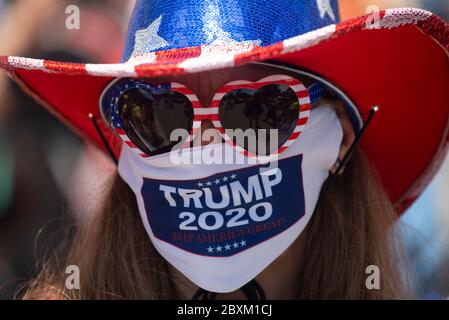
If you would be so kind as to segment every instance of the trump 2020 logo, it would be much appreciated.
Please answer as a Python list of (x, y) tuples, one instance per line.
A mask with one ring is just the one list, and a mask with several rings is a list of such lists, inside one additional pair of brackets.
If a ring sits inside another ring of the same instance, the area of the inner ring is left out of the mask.
[(195, 254), (213, 257), (225, 257), (234, 255), (278, 235), (296, 223), (305, 213), (302, 167), (302, 154), (279, 161), (277, 168), (265, 172), (260, 170), (260, 165), (218, 174), (194, 180), (161, 180), (144, 178), (142, 190), (148, 221), (155, 237), (179, 248)]

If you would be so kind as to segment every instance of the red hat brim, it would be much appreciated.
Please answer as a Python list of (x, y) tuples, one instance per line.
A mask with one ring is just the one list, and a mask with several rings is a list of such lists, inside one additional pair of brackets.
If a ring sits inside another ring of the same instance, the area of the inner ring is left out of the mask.
[[(74, 64), (13, 57), (0, 57), (0, 66), (8, 71), (21, 87), (43, 104), (47, 109), (79, 134), (105, 149), (88, 114), (92, 114), (99, 120), (101, 128), (118, 156), (120, 151), (121, 141), (102, 123), (98, 105), (100, 95), (109, 82), (118, 77), (152, 77), (202, 71), (245, 64), (253, 61), (276, 60), (305, 68), (332, 82), (347, 94), (357, 106), (362, 117), (366, 117), (372, 106), (377, 105), (381, 108), (360, 144), (374, 168), (378, 173), (386, 191), (399, 212), (404, 211), (416, 198), (430, 181), (440, 167), (449, 149), (449, 25), (439, 17), (418, 9), (398, 9), (382, 11), (379, 26), (367, 30), (367, 16), (357, 18), (331, 26), (272, 45), (255, 49), (226, 59), (216, 59), (202, 55), (202, 47), (179, 49), (154, 53), (151, 61), (143, 64), (130, 63), (103, 65)], [(186, 59), (192, 59), (193, 63), (185, 64)]]

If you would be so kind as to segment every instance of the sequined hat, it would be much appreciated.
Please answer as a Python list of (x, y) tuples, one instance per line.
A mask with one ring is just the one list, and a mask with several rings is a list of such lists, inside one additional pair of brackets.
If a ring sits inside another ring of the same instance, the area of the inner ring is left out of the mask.
[[(411, 204), (429, 182), (440, 166), (449, 147), (449, 26), (445, 21), (429, 12), (417, 9), (396, 9), (381, 11), (376, 15), (368, 15), (340, 22), (337, 0), (275, 0), (269, 1), (247, 0), (138, 0), (131, 20), (122, 61), (115, 64), (76, 64), (6, 56), (0, 57), (0, 64), (27, 92), (38, 100), (51, 112), (85, 138), (103, 148), (103, 144), (90, 119), (89, 114), (101, 119), (98, 105), (99, 97), (108, 83), (119, 77), (153, 77), (205, 71), (269, 60), (306, 69), (333, 83), (355, 103), (361, 116), (365, 117), (373, 105), (381, 105), (381, 111), (362, 140), (362, 147), (372, 165), (379, 174), (386, 191), (400, 213)], [(120, 141), (104, 124), (100, 123), (101, 130), (114, 147), (116, 154), (120, 152)]]

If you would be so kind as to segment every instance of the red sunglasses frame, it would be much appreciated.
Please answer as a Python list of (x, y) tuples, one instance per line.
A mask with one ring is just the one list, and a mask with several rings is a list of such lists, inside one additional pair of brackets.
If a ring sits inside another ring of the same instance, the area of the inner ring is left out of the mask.
[[(210, 120), (215, 128), (219, 132), (222, 139), (236, 150), (247, 157), (259, 159), (265, 161), (286, 151), (288, 147), (294, 143), (300, 136), (308, 122), (311, 108), (311, 101), (308, 89), (303, 84), (301, 81), (288, 75), (277, 74), (265, 77), (255, 82), (244, 80), (237, 80), (227, 83), (218, 89), (213, 98), (210, 106), (203, 106), (193, 91), (185, 85), (177, 82), (169, 82), (170, 90), (182, 94), (191, 102), (194, 115), (192, 127), (188, 137), (181, 146), (182, 149), (189, 148), (194, 140), (201, 130), (201, 123), (205, 120)], [(226, 94), (235, 90), (244, 89), (256, 90), (271, 84), (279, 84), (286, 85), (294, 91), (298, 100), (299, 111), (295, 129), (290, 136), (277, 150), (266, 156), (261, 156), (244, 149), (235, 143), (232, 138), (228, 136), (220, 120), (219, 109), (221, 101)], [(144, 158), (152, 157), (145, 153), (134, 144), (122, 128), (112, 127), (115, 131), (124, 142), (139, 155)], [(113, 82), (103, 91), (106, 92), (116, 82)]]

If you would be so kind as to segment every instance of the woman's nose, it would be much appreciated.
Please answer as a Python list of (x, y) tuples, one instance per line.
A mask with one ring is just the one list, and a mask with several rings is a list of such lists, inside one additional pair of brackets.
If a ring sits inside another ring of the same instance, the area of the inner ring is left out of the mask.
[(217, 144), (222, 143), (222, 139), (220, 133), (214, 126), (211, 120), (203, 120), (201, 124), (201, 130), (199, 130), (199, 134), (195, 137), (194, 142), (194, 146), (204, 146), (210, 144)]

